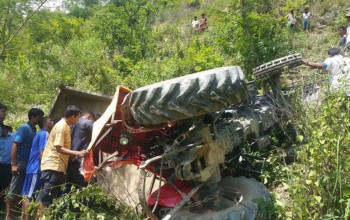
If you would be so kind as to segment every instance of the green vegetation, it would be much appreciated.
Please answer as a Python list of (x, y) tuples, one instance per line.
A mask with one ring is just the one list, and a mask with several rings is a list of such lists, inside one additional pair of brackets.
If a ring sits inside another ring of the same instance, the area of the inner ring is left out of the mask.
[[(48, 112), (60, 84), (112, 95), (117, 85), (123, 85), (133, 89), (152, 83), (199, 71), (227, 65), (240, 65), (248, 79), (253, 79), (252, 68), (276, 58), (300, 51), (305, 59), (321, 61), (326, 57), (326, 50), (337, 43), (337, 26), (346, 23), (342, 13), (349, 4), (344, 0), (289, 0), (283, 1), (261, 0), (160, 0), (156, 1), (144, 0), (113, 0), (109, 1), (89, 0), (66, 0), (63, 11), (35, 10), (24, 0), (0, 1), (0, 101), (10, 106), (7, 122), (16, 128), (26, 120), (26, 112), (31, 107), (38, 106)], [(297, 150), (295, 163), (286, 164), (281, 155), (281, 143), (276, 142), (276, 148), (269, 152), (268, 167), (262, 178), (274, 197), (274, 206), (266, 205), (266, 209), (274, 209), (274, 219), (349, 219), (350, 207), (349, 171), (350, 167), (349, 155), (350, 101), (339, 93), (338, 95), (323, 97), (323, 102), (318, 107), (305, 105), (296, 100), (293, 104), (296, 111), (296, 122), (302, 132), (298, 137), (301, 144), (293, 144)], [(108, 205), (112, 211), (108, 213), (103, 210), (95, 211), (82, 206), (81, 214), (87, 218), (100, 219), (109, 219), (115, 213), (120, 214), (120, 218), (131, 219), (132, 212), (118, 213), (119, 208), (114, 208), (117, 203), (97, 188), (92, 187), (82, 191), (75, 191), (68, 200), (94, 195), (96, 200)], [(313, 31), (292, 33), (288, 31), (284, 17), (291, 8), (298, 14), (304, 7), (310, 7), (315, 16), (312, 22)], [(289, 73), (284, 74), (285, 85), (292, 83), (301, 84), (321, 74), (305, 68), (299, 68), (297, 74)], [(190, 24), (192, 17), (203, 12), (207, 13), (209, 20), (209, 30), (203, 33), (197, 33), (191, 29)], [(65, 217), (72, 219), (74, 214), (65, 212)], [(57, 206), (51, 209), (49, 213), (57, 213)], [(61, 199), (55, 202), (60, 205), (67, 200)]]
[(350, 120), (348, 116), (350, 109), (349, 98), (342, 94), (333, 94), (323, 98), (323, 103), (317, 106), (300, 108), (297, 114), (298, 124), (303, 133), (297, 137), (301, 144), (295, 146), (297, 150), (294, 163), (288, 164), (278, 156), (278, 148), (274, 151), (270, 152), (268, 170), (263, 176), (267, 184), (271, 184), (272, 193), (275, 197), (275, 207), (276, 213), (280, 219), (348, 219), (350, 208), (349, 204), (350, 198), (348, 182), (350, 177), (348, 173), (350, 168), (349, 159), (349, 139), (348, 134), (350, 127)]
[[(244, 70), (248, 78), (252, 78), (251, 72), (253, 67), (283, 55), (289, 54), (293, 50), (288, 31), (284, 28), (285, 22), (272, 11), (265, 4), (270, 1), (236, 1), (228, 2), (221, 0), (213, 1), (157, 1), (135, 0), (131, 1), (119, 0), (108, 1), (105, 5), (100, 1), (64, 1), (64, 11), (50, 11), (46, 9), (35, 11), (29, 6), (27, 1), (19, 0), (9, 2), (2, 0), (1, 14), (0, 87), (2, 101), (8, 104), (13, 113), (10, 120), (17, 125), (23, 120), (17, 116), (24, 114), (29, 106), (37, 105), (48, 111), (60, 83), (106, 94), (114, 94), (116, 85), (123, 85), (133, 89), (152, 83), (203, 70), (228, 65), (240, 65)], [(209, 30), (203, 33), (195, 33), (189, 25), (193, 16), (204, 12), (209, 16)], [(23, 14), (35, 14), (29, 21)], [(15, 8), (22, 5), (21, 11)]]
[[(115, 197), (101, 189), (100, 187), (94, 184), (90, 184), (86, 187), (81, 189), (74, 189), (68, 194), (55, 200), (53, 206), (46, 210), (43, 219), (64, 219), (68, 220), (75, 219), (105, 219), (120, 220), (139, 219), (133, 209), (127, 206), (119, 201), (117, 201)], [(32, 204), (31, 209), (34, 210), (34, 204)]]

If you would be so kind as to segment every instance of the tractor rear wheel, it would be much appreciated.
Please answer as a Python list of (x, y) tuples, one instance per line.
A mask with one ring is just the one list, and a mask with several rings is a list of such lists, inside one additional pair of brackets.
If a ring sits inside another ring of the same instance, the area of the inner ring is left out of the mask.
[(129, 94), (129, 109), (134, 119), (139, 123), (145, 125), (151, 125), (163, 123), (170, 121), (178, 121), (199, 116), (225, 108), (231, 105), (240, 103), (248, 99), (247, 87), (242, 70), (237, 66), (229, 66), (205, 71), (180, 77), (143, 87), (135, 90)]

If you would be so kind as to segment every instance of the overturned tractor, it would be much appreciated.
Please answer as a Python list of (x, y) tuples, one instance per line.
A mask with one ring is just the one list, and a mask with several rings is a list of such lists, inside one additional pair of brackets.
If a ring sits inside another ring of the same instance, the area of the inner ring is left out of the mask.
[(269, 134), (279, 126), (277, 122), (283, 119), (283, 114), (276, 113), (275, 102), (281, 100), (280, 106), (289, 107), (283, 97), (271, 101), (271, 96), (257, 96), (254, 82), (247, 83), (239, 66), (231, 66), (201, 72), (146, 86), (133, 91), (119, 86), (113, 100), (101, 118), (95, 122), (92, 140), (89, 147), (91, 155), (83, 160), (84, 174), (87, 180), (104, 166), (117, 167), (127, 164), (133, 164), (139, 168), (138, 189), (139, 200), (143, 211), (150, 219), (255, 219), (258, 210), (257, 201), (269, 201), (270, 197), (266, 187), (251, 176), (262, 171), (265, 159), (243, 153), (242, 149), (248, 147), (254, 150), (260, 150), (269, 145)]

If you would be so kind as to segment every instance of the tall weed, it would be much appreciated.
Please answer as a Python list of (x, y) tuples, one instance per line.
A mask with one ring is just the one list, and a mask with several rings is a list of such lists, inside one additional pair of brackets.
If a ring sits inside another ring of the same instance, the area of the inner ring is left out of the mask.
[(349, 217), (349, 211), (350, 189), (349, 184), (350, 172), (350, 161), (349, 157), (350, 153), (350, 138), (349, 134), (350, 126), (350, 98), (342, 94), (328, 94), (324, 99), (322, 104), (316, 108), (299, 108), (297, 117), (298, 123), (303, 132), (303, 136), (298, 138), (305, 140), (299, 147), (297, 154), (297, 161), (286, 170), (282, 170), (281, 173), (288, 172), (287, 178), (284, 179), (284, 185), (290, 201), (284, 206), (284, 212), (289, 213), (291, 219), (345, 219)]

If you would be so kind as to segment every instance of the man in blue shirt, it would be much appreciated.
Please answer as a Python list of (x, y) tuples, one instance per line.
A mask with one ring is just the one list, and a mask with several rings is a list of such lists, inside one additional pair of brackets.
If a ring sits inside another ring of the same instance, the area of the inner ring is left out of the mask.
[(44, 117), (40, 119), (39, 124), (38, 124), (41, 130), (38, 132), (33, 141), (28, 164), (26, 170), (26, 175), (22, 191), (23, 201), (22, 209), (23, 219), (30, 219), (26, 211), (26, 210), (29, 205), (29, 201), (35, 197), (35, 193), (40, 187), (40, 176), (41, 172), (40, 167), (41, 157), (49, 136), (49, 134), (53, 127), (53, 122), (49, 117)]
[(0, 139), (0, 181), (0, 194), (2, 194), (1, 192), (8, 187), (9, 184), (11, 180), (12, 175), (11, 172), (11, 151), (14, 135), (10, 132), (11, 128), (12, 127), (5, 125), (0, 126), (2, 127)]
[(36, 129), (35, 127), (38, 123), (41, 117), (43, 117), (44, 113), (41, 109), (37, 108), (31, 108), (28, 113), (28, 117), (29, 121), (21, 126), (16, 132), (12, 146), (11, 157), (11, 164), (12, 180), (11, 180), (9, 192), (6, 198), (6, 219), (12, 219), (11, 213), (14, 200), (19, 198), (21, 194), (23, 186), (26, 173), (26, 168), (29, 158), (33, 140), (36, 133)]

